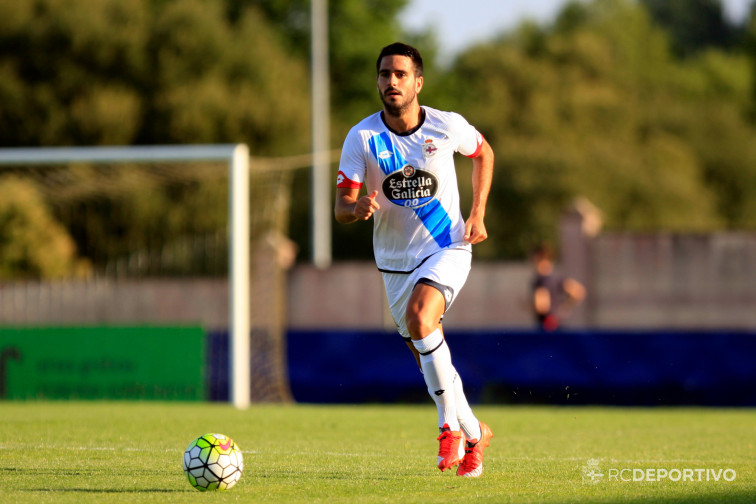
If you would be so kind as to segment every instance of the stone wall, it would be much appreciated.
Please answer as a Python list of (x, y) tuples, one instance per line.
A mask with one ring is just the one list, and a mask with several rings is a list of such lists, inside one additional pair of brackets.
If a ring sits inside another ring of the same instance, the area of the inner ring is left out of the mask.
[(672, 234), (632, 235), (617, 233), (605, 233), (592, 240), (589, 279), (593, 302), (587, 324), (592, 327), (648, 327), (708, 329), (717, 328), (756, 329), (756, 235), (740, 233), (721, 233), (706, 235), (676, 235)]
[[(290, 272), (288, 288), (288, 326), (294, 329), (331, 329), (376, 328), (394, 329), (394, 323), (389, 313), (381, 275), (372, 262), (336, 263), (327, 270), (318, 270), (308, 265), (298, 265)], [(477, 328), (528, 327), (532, 324), (527, 302), (531, 273), (529, 264), (513, 263), (488, 263), (475, 261), (468, 281), (444, 319), (445, 328)]]

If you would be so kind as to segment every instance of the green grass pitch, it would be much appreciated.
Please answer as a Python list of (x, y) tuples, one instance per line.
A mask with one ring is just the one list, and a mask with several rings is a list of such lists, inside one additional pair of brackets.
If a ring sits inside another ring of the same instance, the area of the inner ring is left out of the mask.
[[(437, 448), (434, 405), (323, 406), (319, 405), (256, 405), (243, 412), (223, 404), (128, 402), (0, 402), (0, 503), (197, 503), (201, 502), (346, 503), (399, 502), (403, 503), (516, 502), (551, 503), (594, 502), (666, 502), (671, 503), (756, 502), (756, 409), (548, 407), (477, 406), (477, 415), (491, 426), (495, 435), (486, 453), (484, 476), (468, 480), (434, 468)], [(243, 450), (246, 468), (239, 484), (227, 492), (200, 493), (189, 486), (180, 467), (184, 449), (194, 438), (209, 431), (230, 435)], [(659, 470), (699, 470), (694, 481), (633, 481), (633, 475)], [(610, 479), (612, 469), (629, 480)]]

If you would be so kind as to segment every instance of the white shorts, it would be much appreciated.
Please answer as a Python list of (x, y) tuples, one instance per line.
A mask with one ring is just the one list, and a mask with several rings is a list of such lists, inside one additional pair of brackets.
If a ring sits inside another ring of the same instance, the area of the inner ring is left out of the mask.
[(382, 273), (389, 305), (390, 311), (400, 333), (405, 340), (410, 338), (406, 322), (406, 312), (408, 303), (415, 286), (424, 281), (439, 289), (446, 299), (446, 311), (451, 305), (466, 282), (471, 266), (472, 255), (469, 249), (445, 249), (430, 256), (419, 266), (414, 270), (408, 273)]

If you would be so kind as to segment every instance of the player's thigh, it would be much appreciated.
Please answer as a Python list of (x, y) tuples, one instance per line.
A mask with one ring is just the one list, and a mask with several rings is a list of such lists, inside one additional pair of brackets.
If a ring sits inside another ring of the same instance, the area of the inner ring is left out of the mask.
[(436, 287), (423, 283), (418, 283), (417, 278), (410, 275), (383, 274), (390, 311), (400, 333), (405, 338), (419, 338), (425, 336), (434, 330), (438, 326), (446, 308), (446, 301), (442, 292)]
[(408, 323), (417, 322), (418, 320), (425, 325), (438, 325), (445, 311), (446, 303), (444, 296), (438, 288), (424, 283), (417, 283), (414, 287), (407, 306), (407, 317)]

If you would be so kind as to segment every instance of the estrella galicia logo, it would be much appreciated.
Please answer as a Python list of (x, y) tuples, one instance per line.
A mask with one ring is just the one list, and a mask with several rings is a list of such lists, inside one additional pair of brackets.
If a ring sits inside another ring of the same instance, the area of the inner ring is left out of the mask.
[(390, 174), (383, 180), (382, 187), (384, 194), (391, 202), (399, 206), (410, 208), (418, 208), (423, 206), (430, 202), (435, 196), (438, 190), (439, 185), (437, 177), (432, 173), (424, 170), (418, 169), (410, 165), (406, 165), (401, 169)]

